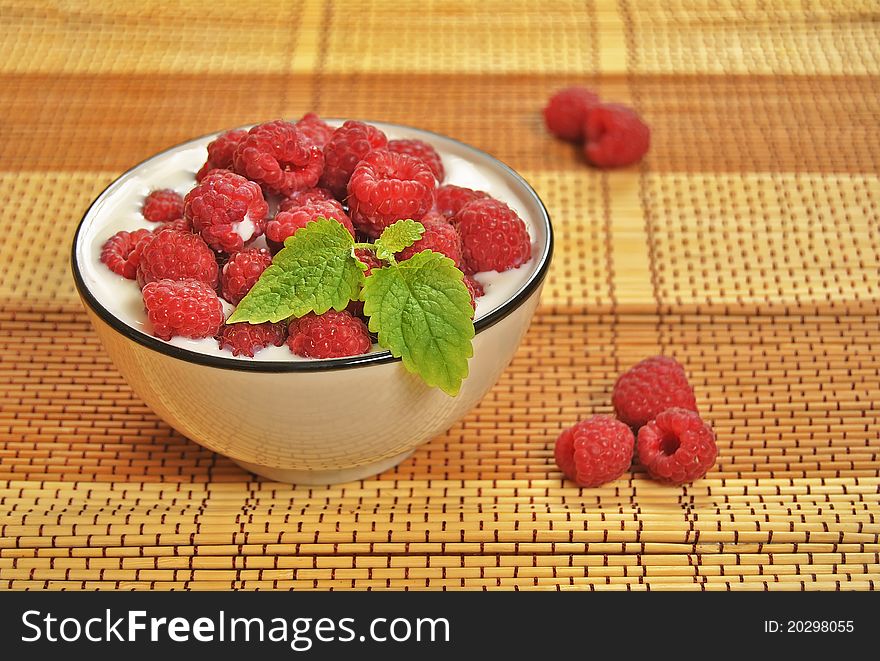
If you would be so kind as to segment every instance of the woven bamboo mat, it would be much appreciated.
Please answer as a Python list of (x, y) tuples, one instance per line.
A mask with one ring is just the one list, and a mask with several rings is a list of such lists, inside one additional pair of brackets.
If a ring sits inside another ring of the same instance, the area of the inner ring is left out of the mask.
[[(880, 17), (874, 2), (735, 2), (723, 0), (642, 4), (632, 0), (538, 3), (486, 0), (471, 5), (447, 2), (261, 2), (250, 10), (234, 0), (167, 9), (163, 3), (28, 3), (0, 2), (0, 229), (0, 510), (0, 588), (7, 589), (404, 589), (873, 589), (880, 578), (880, 308), (880, 131)], [(369, 481), (301, 489), (259, 480), (175, 433), (140, 402), (105, 357), (76, 299), (66, 261), (74, 226), (92, 198), (121, 171), (166, 146), (209, 131), (279, 116), (295, 117), (310, 109), (329, 116), (363, 117), (406, 123), (445, 133), (493, 153), (526, 176), (547, 203), (558, 235), (557, 251), (539, 312), (512, 365), (476, 410), (396, 469)], [(719, 434), (720, 461), (706, 479), (681, 489), (658, 486), (637, 472), (601, 489), (580, 490), (562, 479), (552, 462), (552, 444), (562, 428), (589, 414), (609, 411), (609, 391), (617, 374), (635, 361), (662, 351), (687, 364), (702, 412)], [(642, 166), (611, 174), (587, 169), (569, 146), (547, 138), (538, 111), (552, 90), (574, 82), (593, 86), (605, 97), (634, 104), (654, 128), (653, 150)]]

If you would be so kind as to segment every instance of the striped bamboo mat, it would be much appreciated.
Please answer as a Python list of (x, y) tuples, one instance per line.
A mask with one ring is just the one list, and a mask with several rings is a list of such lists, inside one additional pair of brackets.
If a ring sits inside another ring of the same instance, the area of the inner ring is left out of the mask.
[[(167, 9), (163, 3), (88, 2), (38, 3), (0, 1), (0, 205), (0, 394), (0, 589), (494, 589), (873, 589), (880, 579), (880, 308), (880, 98), (880, 15), (874, 2), (744, 2), (726, 0), (656, 3), (604, 0), (539, 4), (506, 0), (475, 3), (374, 1), (211, 2)], [(74, 227), (91, 199), (121, 171), (164, 147), (206, 132), (270, 118), (299, 116), (306, 111), (411, 124), (447, 134), (489, 151), (522, 173), (545, 199), (558, 235), (557, 251), (538, 314), (513, 363), (478, 409), (396, 469), (364, 482), (304, 489), (259, 480), (178, 435), (137, 399), (101, 351), (74, 293), (66, 259)], [(615, 375), (635, 361), (662, 351), (686, 363), (703, 413), (719, 434), (720, 461), (706, 479), (681, 489), (656, 485), (638, 471), (601, 489), (580, 490), (562, 479), (552, 462), (552, 444), (561, 429), (592, 413), (607, 412)], [(641, 166), (612, 174), (587, 169), (573, 149), (546, 136), (538, 112), (553, 89), (578, 82), (638, 108), (654, 128), (653, 151)]]

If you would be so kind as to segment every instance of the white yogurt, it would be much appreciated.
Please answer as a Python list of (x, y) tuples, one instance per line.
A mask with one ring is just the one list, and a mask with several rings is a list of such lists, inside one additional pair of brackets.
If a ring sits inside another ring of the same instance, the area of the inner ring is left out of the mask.
[[(101, 247), (109, 237), (121, 230), (154, 229), (158, 226), (144, 219), (141, 213), (142, 202), (151, 190), (169, 188), (184, 196), (195, 184), (194, 173), (201, 167), (207, 157), (206, 146), (214, 136), (208, 136), (188, 143), (149, 160), (122, 178), (113, 191), (95, 204), (84, 223), (78, 261), (84, 282), (98, 301), (114, 315), (131, 327), (152, 336), (151, 328), (144, 312), (141, 294), (136, 282), (114, 274), (100, 260)], [(521, 267), (504, 272), (483, 272), (474, 276), (485, 289), (485, 295), (477, 299), (475, 322), (484, 317), (514, 297), (536, 269), (535, 220), (528, 215), (522, 191), (513, 186), (503, 172), (480, 163), (482, 155), (455, 141), (414, 129), (375, 123), (392, 139), (416, 138), (430, 142), (441, 155), (446, 173), (444, 184), (453, 184), (484, 191), (506, 203), (524, 219), (532, 239), (532, 259)], [(230, 351), (220, 349), (216, 339), (208, 338), (197, 340), (175, 337), (169, 343), (195, 352), (245, 361), (279, 361), (306, 360), (291, 353), (287, 346), (265, 348), (253, 357), (234, 357)], [(255, 230), (253, 221), (244, 219), (235, 230), (246, 240)], [(266, 247), (262, 236), (250, 245)], [(229, 315), (234, 307), (224, 301), (224, 311)], [(375, 344), (372, 351), (382, 351)]]

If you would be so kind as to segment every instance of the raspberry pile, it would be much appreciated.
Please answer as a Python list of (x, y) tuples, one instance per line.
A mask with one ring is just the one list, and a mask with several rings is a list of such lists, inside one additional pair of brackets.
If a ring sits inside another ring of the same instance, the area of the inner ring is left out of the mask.
[(558, 91), (549, 100), (543, 111), (544, 120), (548, 130), (559, 138), (582, 145), (584, 155), (590, 164), (600, 168), (610, 168), (623, 167), (639, 162), (650, 148), (650, 128), (631, 107), (614, 103), (602, 103), (595, 93), (582, 87), (570, 87)]
[(664, 483), (680, 485), (702, 478), (715, 463), (717, 447), (713, 430), (699, 416), (694, 394), (682, 365), (671, 357), (657, 356), (641, 361), (619, 377), (613, 389), (612, 400), (617, 417), (598, 415), (587, 419), (562, 432), (555, 444), (555, 461), (565, 475), (582, 487), (595, 487), (618, 478), (628, 470), (634, 455), (652, 478)]
[[(373, 344), (360, 301), (352, 301), (346, 310), (263, 324), (224, 323), (269, 266), (288, 238), (319, 217), (338, 220), (360, 242), (371, 242), (398, 219), (414, 219), (426, 228), (420, 240), (395, 255), (401, 262), (426, 249), (448, 256), (462, 272), (474, 308), (485, 290), (473, 274), (517, 268), (531, 259), (531, 242), (527, 226), (514, 210), (482, 191), (444, 183), (445, 169), (441, 156), (430, 143), (415, 139), (389, 139), (380, 128), (358, 121), (347, 121), (336, 129), (311, 112), (295, 122), (277, 120), (220, 134), (207, 145), (207, 159), (195, 174), (195, 183), (185, 194), (165, 188), (148, 192), (141, 208), (144, 222), (140, 228), (118, 232), (104, 242), (100, 259), (113, 273), (136, 282), (142, 291), (145, 310), (154, 334), (164, 340), (179, 337), (197, 339), (214, 338), (219, 348), (236, 356), (254, 357), (261, 349), (286, 345), (294, 355), (317, 359), (341, 357), (369, 352)], [(366, 273), (385, 265), (370, 250), (358, 250), (355, 255), (368, 267)]]

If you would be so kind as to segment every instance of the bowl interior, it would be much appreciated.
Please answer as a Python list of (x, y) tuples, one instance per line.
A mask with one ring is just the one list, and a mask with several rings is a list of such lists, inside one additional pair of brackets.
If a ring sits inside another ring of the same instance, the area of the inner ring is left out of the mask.
[[(81, 295), (97, 314), (117, 330), (143, 345), (185, 360), (235, 368), (284, 370), (314, 369), (320, 366), (339, 367), (373, 361), (393, 360), (388, 351), (377, 351), (364, 356), (326, 361), (278, 361), (257, 353), (257, 359), (231, 357), (230, 353), (208, 352), (190, 340), (175, 337), (170, 344), (157, 339), (145, 328), (140, 293), (133, 283), (111, 273), (99, 260), (101, 248), (106, 239), (117, 231), (157, 227), (142, 217), (140, 210), (144, 197), (153, 189), (170, 188), (184, 195), (194, 184), (194, 174), (206, 159), (206, 145), (218, 135), (211, 134), (172, 147), (148, 159), (125, 173), (107, 187), (87, 211), (76, 232), (72, 257), (74, 276)], [(493, 284), (479, 301), (474, 325), (477, 332), (490, 326), (515, 308), (543, 280), (552, 250), (552, 232), (547, 211), (535, 192), (520, 175), (490, 155), (451, 138), (411, 127), (379, 122), (369, 122), (379, 127), (392, 139), (420, 139), (432, 144), (442, 157), (447, 174), (443, 183), (483, 190), (512, 207), (527, 223), (532, 241), (532, 260), (521, 268), (495, 275)], [(343, 120), (327, 120), (337, 126)]]

